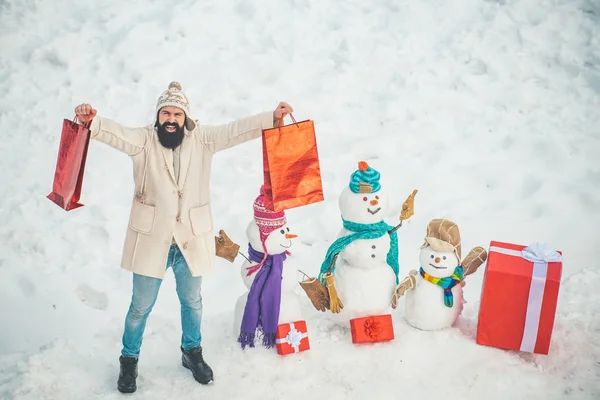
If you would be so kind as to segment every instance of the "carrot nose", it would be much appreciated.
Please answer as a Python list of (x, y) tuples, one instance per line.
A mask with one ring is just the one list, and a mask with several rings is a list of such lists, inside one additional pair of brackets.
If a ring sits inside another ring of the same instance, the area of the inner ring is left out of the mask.
[(286, 239), (292, 239), (297, 237), (297, 235), (295, 234), (287, 234), (285, 235)]
[(435, 261), (436, 264), (440, 262), (440, 258), (438, 257), (436, 257), (434, 261)]
[(371, 200), (370, 203), (373, 207), (374, 206), (378, 204), (378, 200)]

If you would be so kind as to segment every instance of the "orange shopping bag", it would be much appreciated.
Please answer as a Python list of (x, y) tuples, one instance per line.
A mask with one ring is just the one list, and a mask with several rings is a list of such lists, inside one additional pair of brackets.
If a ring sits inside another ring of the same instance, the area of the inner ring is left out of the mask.
[(278, 127), (263, 130), (262, 134), (265, 205), (269, 210), (278, 211), (311, 204), (324, 200), (314, 125), (312, 120), (297, 122), (290, 113), (293, 123), (282, 127), (283, 118), (280, 119)]
[(84, 205), (79, 203), (90, 137), (89, 129), (77, 122), (64, 119), (52, 191), (47, 197), (49, 199), (60, 207), (67, 211), (83, 206)]

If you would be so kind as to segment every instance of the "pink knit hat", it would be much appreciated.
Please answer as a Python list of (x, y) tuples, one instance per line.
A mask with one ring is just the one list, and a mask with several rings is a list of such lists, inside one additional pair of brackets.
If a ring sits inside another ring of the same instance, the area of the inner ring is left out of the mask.
[(253, 205), (254, 211), (254, 218), (259, 230), (261, 243), (262, 243), (264, 256), (262, 261), (255, 266), (248, 268), (248, 276), (257, 271), (266, 259), (268, 254), (265, 244), (265, 242), (270, 233), (284, 226), (287, 222), (284, 210), (277, 212), (269, 210), (265, 207), (264, 196), (265, 195), (264, 186), (261, 186), (260, 193), (255, 200)]
[(275, 212), (267, 209), (265, 206), (264, 197), (265, 193), (264, 190), (264, 186), (261, 186), (259, 195), (255, 200), (253, 205), (254, 211), (254, 218), (260, 232), (260, 237), (263, 244), (263, 250), (267, 251), (264, 247), (264, 243), (270, 233), (282, 227), (287, 223), (285, 213), (284, 211)]

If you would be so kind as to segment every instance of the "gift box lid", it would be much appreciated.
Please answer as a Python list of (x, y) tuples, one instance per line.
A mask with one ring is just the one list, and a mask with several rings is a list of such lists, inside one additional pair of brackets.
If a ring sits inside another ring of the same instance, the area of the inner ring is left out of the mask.
[[(534, 266), (532, 262), (520, 256), (501, 253), (494, 250), (497, 248), (520, 252), (528, 246), (496, 241), (491, 241), (488, 253), (488, 257), (486, 269), (486, 273), (491, 272), (495, 273), (510, 274), (531, 279)], [(562, 271), (562, 262), (549, 262), (546, 280), (556, 281), (560, 282)], [(562, 252), (557, 250), (558, 253), (562, 255)]]

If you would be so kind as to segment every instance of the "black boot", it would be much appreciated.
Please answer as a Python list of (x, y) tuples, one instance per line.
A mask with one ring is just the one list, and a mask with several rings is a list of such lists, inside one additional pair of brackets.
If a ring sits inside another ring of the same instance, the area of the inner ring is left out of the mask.
[(138, 375), (138, 358), (126, 357), (121, 356), (119, 359), (120, 361), (120, 372), (118, 382), (118, 390), (122, 393), (132, 393), (136, 391), (136, 379)]
[(200, 346), (186, 351), (181, 347), (182, 355), (182, 365), (186, 368), (191, 370), (196, 381), (202, 384), (210, 384), (213, 380), (213, 371), (204, 360), (202, 354), (202, 349)]

